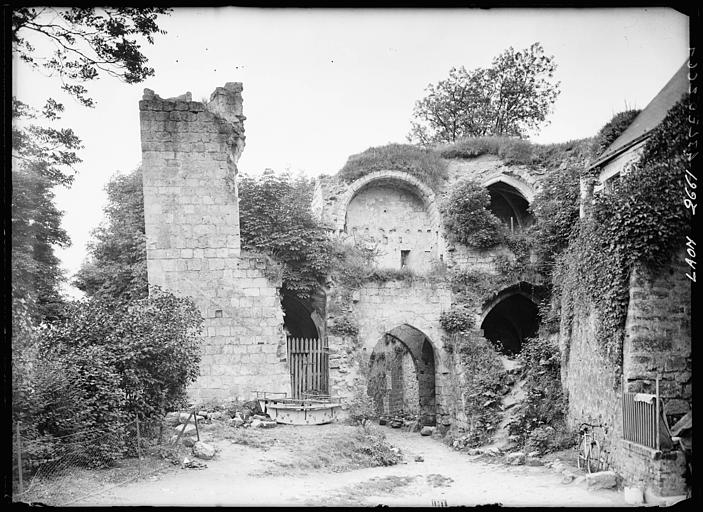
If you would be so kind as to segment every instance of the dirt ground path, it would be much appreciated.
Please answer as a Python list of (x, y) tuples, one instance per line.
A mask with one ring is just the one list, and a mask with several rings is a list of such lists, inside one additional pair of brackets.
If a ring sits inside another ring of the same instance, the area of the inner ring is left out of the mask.
[[(319, 506), (346, 505), (433, 506), (433, 500), (451, 506), (501, 503), (506, 506), (626, 506), (622, 493), (614, 491), (589, 491), (580, 486), (561, 484), (561, 477), (543, 467), (507, 466), (476, 461), (464, 453), (456, 452), (434, 439), (386, 428), (387, 440), (402, 450), (408, 463), (389, 467), (368, 468), (339, 473), (320, 471), (292, 471), (284, 476), (274, 476), (281, 473), (275, 465), (290, 456), (286, 450), (275, 446), (266, 451), (221, 440), (215, 443), (220, 451), (215, 459), (207, 461), (208, 467), (202, 470), (179, 469), (124, 486), (82, 501), (74, 505), (193, 505)], [(423, 457), (424, 462), (414, 462), (417, 456)], [(287, 428), (326, 428), (324, 427), (285, 427)]]

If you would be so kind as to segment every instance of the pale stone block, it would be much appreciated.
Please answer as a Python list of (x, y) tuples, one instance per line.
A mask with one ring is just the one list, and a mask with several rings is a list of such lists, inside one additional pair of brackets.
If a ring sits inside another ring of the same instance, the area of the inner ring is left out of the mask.
[(230, 336), (231, 332), (229, 326), (220, 326), (216, 328), (216, 335), (219, 336)]

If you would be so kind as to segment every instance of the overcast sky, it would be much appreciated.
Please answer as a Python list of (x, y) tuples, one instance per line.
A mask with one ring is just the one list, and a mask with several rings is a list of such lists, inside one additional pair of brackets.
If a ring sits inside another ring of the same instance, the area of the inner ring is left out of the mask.
[[(97, 108), (85, 109), (69, 98), (64, 123), (75, 130), (85, 144), (75, 183), (70, 190), (57, 190), (58, 205), (65, 211), (64, 224), (74, 244), (57, 252), (70, 276), (83, 262), (91, 230), (100, 223), (105, 202), (104, 187), (112, 174), (136, 169), (141, 159), (138, 103), (145, 87), (166, 98), (190, 91), (198, 101), (229, 81), (243, 82), (246, 146), (238, 166), (242, 172), (256, 173), (265, 169), (301, 171), (310, 175), (337, 173), (351, 154), (392, 142), (405, 142), (414, 102), (422, 97), (426, 85), (445, 79), (451, 66), (484, 67), (510, 45), (519, 50), (539, 41), (557, 63), (556, 79), (561, 82), (561, 92), (547, 126), (531, 139), (537, 142), (560, 142), (594, 135), (617, 111), (644, 107), (688, 58), (688, 18), (674, 10), (653, 8), (609, 9), (375, 10), (305, 10), (301, 9), (179, 8), (158, 23), (169, 33), (155, 36), (155, 45), (142, 48), (157, 74), (141, 84), (129, 85), (105, 78), (88, 86)], [(14, 62), (13, 94), (27, 103), (39, 105), (49, 96), (60, 98), (57, 82)]]

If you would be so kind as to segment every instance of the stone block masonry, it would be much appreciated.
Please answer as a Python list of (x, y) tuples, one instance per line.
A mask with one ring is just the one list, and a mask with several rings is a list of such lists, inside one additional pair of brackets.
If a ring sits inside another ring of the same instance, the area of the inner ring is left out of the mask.
[(264, 256), (241, 252), (236, 177), (238, 160), (245, 143), (242, 109), (241, 83), (229, 83), (215, 90), (207, 103), (191, 101), (190, 94), (165, 100), (146, 88), (140, 107), (148, 279), (149, 283), (194, 299), (205, 319), (199, 378), (188, 390), (192, 399), (248, 399), (255, 390), (288, 391), (290, 386), (282, 315), (277, 283), (271, 283), (264, 274), (267, 262)]
[(691, 282), (685, 275), (688, 269), (684, 261), (685, 253), (677, 255), (676, 262), (654, 276), (645, 269), (638, 267), (633, 270), (630, 281), (630, 296), (624, 344), (623, 370), (628, 386), (628, 391), (654, 393), (654, 382), (657, 372), (661, 377), (660, 390), (669, 414), (683, 414), (689, 410), (692, 398), (691, 319)]
[(424, 378), (434, 379), (437, 409), (437, 421), (449, 423), (452, 410), (445, 390), (449, 373), (445, 361), (447, 356), (442, 347), (443, 338), (439, 320), (442, 311), (449, 309), (451, 302), (451, 291), (447, 285), (418, 280), (413, 281), (393, 281), (382, 283), (365, 283), (355, 296), (351, 311), (359, 326), (359, 333), (356, 340), (348, 336), (328, 335), (330, 351), (330, 388), (333, 395), (348, 398), (352, 396), (355, 386), (362, 384), (366, 387), (365, 369), (369, 367), (369, 358), (378, 342), (388, 333), (401, 326), (408, 325), (420, 331), (430, 339), (434, 353), (434, 375), (425, 375)]
[(692, 370), (691, 351), (691, 283), (685, 276), (686, 268), (681, 254), (671, 263), (654, 275), (642, 268), (633, 269), (629, 285), (629, 299), (623, 347), (622, 375), (599, 354), (595, 332), (597, 319), (593, 306), (587, 300), (575, 308), (573, 326), (563, 325), (560, 333), (562, 352), (566, 349), (562, 376), (569, 400), (569, 420), (574, 427), (582, 421), (607, 423), (609, 431), (603, 443), (611, 453), (611, 465), (623, 478), (625, 485), (649, 488), (659, 495), (668, 496), (685, 493), (684, 460), (682, 452), (660, 452), (623, 440), (621, 398), (621, 384), (623, 379), (628, 392), (654, 393), (657, 374), (661, 377), (660, 392), (667, 414), (681, 415), (690, 410), (692, 398), (691, 385)]

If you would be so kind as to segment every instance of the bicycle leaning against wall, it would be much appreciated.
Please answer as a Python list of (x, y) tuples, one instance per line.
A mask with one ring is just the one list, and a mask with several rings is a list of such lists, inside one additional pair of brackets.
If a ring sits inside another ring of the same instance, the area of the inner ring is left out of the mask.
[(607, 427), (602, 424), (598, 424), (582, 423), (579, 427), (580, 442), (579, 442), (577, 462), (578, 467), (585, 470), (589, 473), (593, 473), (607, 469), (607, 453), (596, 438), (593, 431), (598, 428), (602, 429), (607, 435)]

